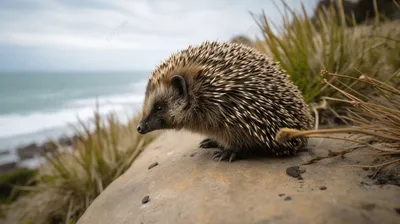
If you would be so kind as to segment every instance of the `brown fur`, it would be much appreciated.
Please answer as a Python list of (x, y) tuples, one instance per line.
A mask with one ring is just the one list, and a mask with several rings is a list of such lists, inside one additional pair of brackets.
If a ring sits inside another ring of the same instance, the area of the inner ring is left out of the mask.
[[(143, 119), (161, 119), (165, 124), (165, 129), (184, 129), (206, 135), (215, 140), (225, 149), (240, 151), (260, 148), (278, 155), (293, 154), (307, 143), (305, 138), (294, 139), (285, 143), (277, 143), (274, 139), (276, 132), (282, 127), (293, 128), (305, 130), (311, 128), (313, 120), (303, 99), (300, 92), (276, 62), (251, 48), (240, 44), (230, 43), (206, 42), (196, 47), (191, 46), (174, 54), (155, 69), (151, 75), (146, 90), (145, 99), (142, 113)], [(187, 84), (188, 102), (184, 101), (175, 87), (169, 81), (176, 75), (183, 77)], [(154, 112), (154, 105), (163, 104), (162, 112)]]

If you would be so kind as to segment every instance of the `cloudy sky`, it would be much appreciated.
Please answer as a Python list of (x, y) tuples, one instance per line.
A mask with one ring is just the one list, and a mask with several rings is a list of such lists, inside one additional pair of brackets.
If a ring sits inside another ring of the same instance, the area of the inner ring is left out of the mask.
[[(6, 71), (15, 70), (149, 70), (171, 53), (190, 44), (194, 45), (206, 40), (229, 40), (233, 35), (244, 34), (250, 37), (259, 36), (259, 31), (249, 12), (260, 14), (263, 9), (269, 18), (279, 23), (280, 19), (279, 12), (273, 2), (279, 4), (280, 0), (189, 0), (69, 0), (0, 0), (0, 70)], [(307, 10), (311, 11), (318, 0), (303, 0)], [(289, 5), (295, 8), (299, 8), (301, 0), (285, 0)]]

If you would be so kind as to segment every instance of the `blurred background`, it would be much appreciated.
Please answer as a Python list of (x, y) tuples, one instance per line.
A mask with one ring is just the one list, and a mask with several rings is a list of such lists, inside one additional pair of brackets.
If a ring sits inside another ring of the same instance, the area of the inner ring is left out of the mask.
[[(16, 148), (34, 143), (38, 145), (50, 138), (58, 138), (65, 134), (71, 134), (67, 124), (76, 123), (78, 117), (84, 121), (91, 116), (97, 98), (101, 114), (114, 111), (123, 119), (131, 113), (138, 110), (143, 97), (147, 78), (154, 67), (172, 53), (191, 44), (195, 45), (207, 40), (229, 41), (236, 36), (244, 34), (252, 39), (261, 33), (249, 12), (259, 13), (264, 10), (269, 18), (280, 23), (280, 14), (276, 7), (283, 8), (281, 1), (263, 1), (259, 0), (241, 1), (182, 1), (178, 0), (166, 1), (157, 0), (113, 1), (104, 0), (98, 1), (37, 0), (32, 1), (16, 0), (5, 0), (0, 2), (0, 150), (5, 153)], [(303, 5), (311, 12), (317, 0), (305, 0)], [(300, 9), (300, 1), (292, 0), (287, 2), (296, 9)], [(31, 145), (31, 150), (40, 146)], [(17, 159), (14, 155), (11, 160)]]
[[(320, 70), (357, 77), (364, 72), (385, 82), (400, 85), (400, 5), (398, 0), (263, 0), (206, 0), (200, 1), (162, 0), (0, 0), (0, 216), (3, 209), (10, 218), (7, 222), (34, 220), (30, 223), (75, 223), (89, 205), (107, 186), (127, 169), (136, 157), (157, 135), (140, 136), (135, 130), (147, 80), (153, 69), (171, 54), (190, 45), (197, 45), (204, 41), (228, 41), (246, 44), (280, 62), (296, 85), (301, 89), (307, 103), (319, 102), (322, 98), (335, 96), (335, 91), (321, 84)], [(321, 123), (342, 124), (343, 103), (333, 102), (321, 117)], [(354, 88), (363, 93), (370, 94), (371, 90), (358, 83)], [(36, 194), (29, 193), (34, 189)]]

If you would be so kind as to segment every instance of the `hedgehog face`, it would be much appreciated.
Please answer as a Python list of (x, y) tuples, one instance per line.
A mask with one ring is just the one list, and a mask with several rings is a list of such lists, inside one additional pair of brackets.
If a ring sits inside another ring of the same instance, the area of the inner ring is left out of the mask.
[(182, 128), (181, 116), (183, 111), (188, 103), (188, 97), (187, 84), (185, 80), (182, 76), (176, 75), (170, 79), (169, 84), (150, 90), (152, 91), (147, 92), (143, 110), (142, 119), (139, 123), (137, 130), (140, 134), (144, 134), (148, 133), (152, 131), (163, 129), (178, 129)]

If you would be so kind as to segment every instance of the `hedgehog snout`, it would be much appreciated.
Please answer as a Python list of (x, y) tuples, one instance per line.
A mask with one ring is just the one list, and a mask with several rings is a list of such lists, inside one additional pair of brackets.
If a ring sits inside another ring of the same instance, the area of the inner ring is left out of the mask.
[(146, 128), (146, 127), (148, 123), (146, 122), (141, 121), (137, 127), (137, 129), (138, 133), (142, 134), (146, 134), (147, 133)]

